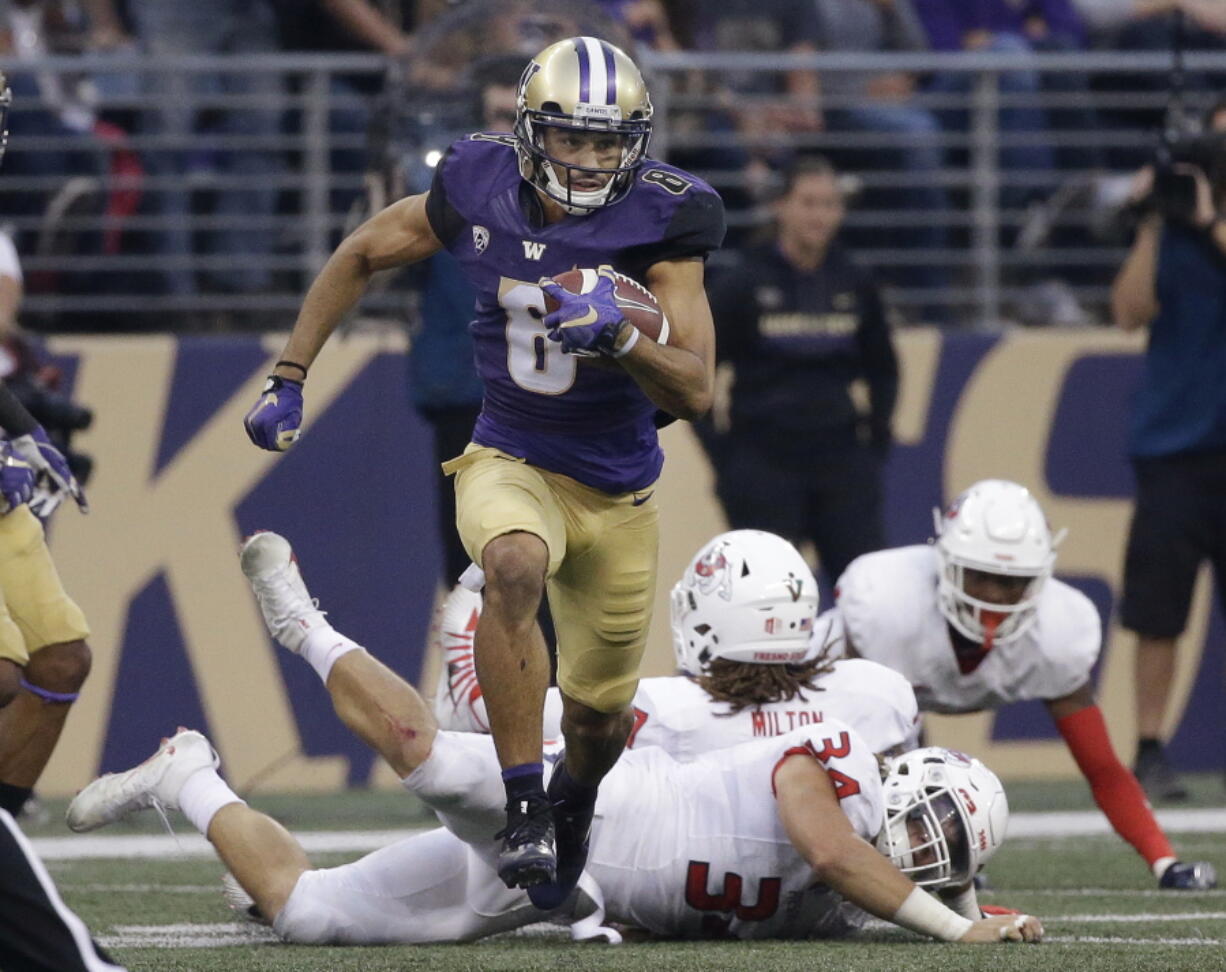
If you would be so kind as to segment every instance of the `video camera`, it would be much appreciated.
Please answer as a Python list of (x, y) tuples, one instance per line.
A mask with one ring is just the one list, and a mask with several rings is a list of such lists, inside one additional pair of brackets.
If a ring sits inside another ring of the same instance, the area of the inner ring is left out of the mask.
[(1168, 130), (1163, 136), (1154, 159), (1154, 180), (1149, 205), (1164, 218), (1192, 225), (1195, 220), (1197, 189), (1194, 175), (1186, 170), (1189, 165), (1204, 173), (1215, 193), (1226, 190), (1226, 132), (1207, 132), (1199, 134), (1172, 135)]

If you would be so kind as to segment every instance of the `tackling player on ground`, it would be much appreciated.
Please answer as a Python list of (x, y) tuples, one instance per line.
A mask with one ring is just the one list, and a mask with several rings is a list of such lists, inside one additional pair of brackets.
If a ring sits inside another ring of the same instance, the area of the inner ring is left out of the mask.
[(1095, 702), (1091, 672), (1101, 647), (1101, 622), (1094, 606), (1081, 592), (1051, 576), (1062, 531), (1054, 537), (1039, 505), (1024, 487), (1008, 481), (986, 480), (972, 485), (941, 514), (937, 510), (935, 543), (874, 552), (854, 560), (837, 582), (837, 605), (818, 619), (814, 639), (841, 638), (848, 656), (871, 659), (902, 673), (913, 686), (921, 712), (966, 713), (992, 709), (1020, 700), (1042, 699), (1112, 827), (1144, 857), (1162, 888), (1201, 890), (1217, 886), (1212, 864), (1181, 862), (1158, 824), (1138, 782), (1114, 752), (1101, 711)]
[[(680, 765), (656, 746), (625, 754), (602, 785), (587, 872), (555, 916), (587, 919), (586, 935), (617, 941), (616, 932), (598, 926), (603, 919), (671, 937), (808, 938), (844, 934), (862, 925), (866, 912), (947, 942), (1039, 941), (1038, 919), (1020, 914), (969, 921), (920, 890), (968, 880), (982, 858), (977, 834), (1002, 826), (1006, 807), (998, 780), (978, 762), (946, 750), (922, 750), (905, 756), (883, 784), (877, 759), (854, 729), (833, 718), (773, 738), (761, 739)], [(416, 835), (343, 867), (312, 871), (301, 848), (277, 822), (245, 805), (217, 774), (217, 756), (202, 734), (182, 729), (147, 762), (127, 772), (102, 777), (80, 793), (69, 808), (69, 826), (88, 831), (151, 805), (180, 809), (210, 842), (282, 938), (295, 942), (360, 944), (471, 940), (538, 920), (523, 891), (504, 888), (495, 875), (501, 851), (491, 832), (502, 813), (503, 798), (493, 741), (487, 736), (439, 731), (426, 703), (411, 686), (330, 626), (311, 599), (284, 538), (263, 532), (245, 543), (241, 560), (271, 632), (287, 648), (300, 654), (312, 638), (330, 643), (329, 663), (315, 666), (342, 721), (384, 758), (410, 790), (436, 811), (447, 830)]]
[[(456, 474), (457, 525), (468, 554), (486, 571), (485, 606), (476, 634), (475, 657), (506, 788), (507, 816), (499, 870), (508, 885), (530, 888), (534, 901), (547, 909), (565, 895), (580, 872), (598, 784), (623, 750), (654, 589), (658, 528), (652, 489), (663, 462), (655, 428), (659, 414), (691, 420), (710, 408), (714, 376), (713, 324), (703, 285), (704, 256), (723, 239), (723, 210), (718, 195), (698, 179), (646, 157), (653, 110), (639, 70), (623, 52), (596, 37), (577, 37), (553, 44), (530, 61), (520, 83), (514, 134), (479, 133), (454, 143), (438, 166), (430, 192), (400, 200), (368, 221), (338, 247), (310, 289), (284, 352), (246, 424), (251, 439), (264, 449), (285, 450), (298, 436), (305, 376), (326, 340), (377, 271), (418, 261), (445, 247), (458, 259), (478, 294), (472, 333), (486, 397), (468, 450), (443, 468)], [(571, 269), (609, 265), (649, 286), (671, 322), (668, 345), (656, 344), (623, 320), (607, 278), (583, 297), (568, 293), (545, 279)], [(545, 792), (542, 766), (542, 708), (550, 669), (535, 615), (546, 587), (556, 630), (566, 758)], [(621, 367), (590, 367), (579, 356), (593, 353)], [(560, 303), (546, 315), (545, 293)]]

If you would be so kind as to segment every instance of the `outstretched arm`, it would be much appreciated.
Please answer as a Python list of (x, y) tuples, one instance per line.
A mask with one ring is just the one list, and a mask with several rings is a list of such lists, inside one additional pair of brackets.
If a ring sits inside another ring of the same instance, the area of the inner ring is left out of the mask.
[[(281, 358), (309, 369), (326, 341), (344, 316), (358, 301), (375, 272), (420, 261), (436, 253), (443, 246), (432, 229), (426, 214), (427, 193), (402, 199), (373, 216), (343, 241), (327, 262), (309, 289)], [(280, 366), (274, 372), (284, 378), (300, 382), (305, 375), (297, 369)]]
[(917, 887), (886, 858), (856, 833), (839, 805), (835, 787), (820, 764), (811, 755), (795, 754), (783, 761), (776, 771), (775, 782), (780, 816), (791, 841), (814, 870), (817, 877), (854, 904), (876, 916), (918, 932), (947, 941), (967, 942), (1038, 941), (1042, 934), (1041, 924), (1032, 916), (1006, 916), (973, 921), (963, 918)]
[(1095, 702), (1088, 682), (1068, 696), (1046, 702), (1050, 713), (1079, 767), (1089, 784), (1094, 798), (1117, 833), (1137, 850), (1158, 876), (1175, 860), (1174, 850), (1155, 819), (1144, 792), (1134, 776), (1119, 760), (1111, 744), (1101, 711)]

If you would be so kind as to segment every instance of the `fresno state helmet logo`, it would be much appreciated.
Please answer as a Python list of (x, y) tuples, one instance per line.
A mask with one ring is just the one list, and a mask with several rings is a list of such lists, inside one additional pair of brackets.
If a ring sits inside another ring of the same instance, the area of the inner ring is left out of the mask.
[(731, 600), (732, 572), (732, 565), (724, 553), (726, 544), (721, 542), (699, 558), (694, 565), (695, 584), (703, 595), (716, 593), (725, 600)]

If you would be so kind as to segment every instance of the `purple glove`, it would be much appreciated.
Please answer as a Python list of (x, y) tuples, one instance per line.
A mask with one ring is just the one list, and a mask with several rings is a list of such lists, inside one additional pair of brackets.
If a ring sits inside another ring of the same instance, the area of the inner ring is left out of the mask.
[(285, 451), (299, 438), (303, 412), (302, 383), (275, 375), (270, 375), (258, 401), (245, 417), (244, 426), (250, 439), (256, 446), (269, 451)]
[(42, 519), (46, 519), (60, 504), (66, 496), (72, 496), (81, 512), (89, 513), (89, 505), (82, 488), (73, 474), (64, 455), (49, 439), (44, 429), (40, 425), (31, 432), (11, 440), (14, 449), (36, 472), (36, 493), (31, 502), (31, 509)]
[(15, 452), (10, 443), (5, 443), (0, 450), (0, 514), (4, 514), (29, 501), (34, 491), (36, 476), (33, 466)]
[(616, 301), (614, 280), (611, 272), (601, 268), (597, 284), (590, 292), (581, 295), (572, 293), (547, 277), (538, 282), (542, 290), (559, 303), (558, 309), (544, 316), (543, 323), (551, 340), (561, 343), (565, 352), (582, 356), (613, 355), (615, 342), (625, 318)]

